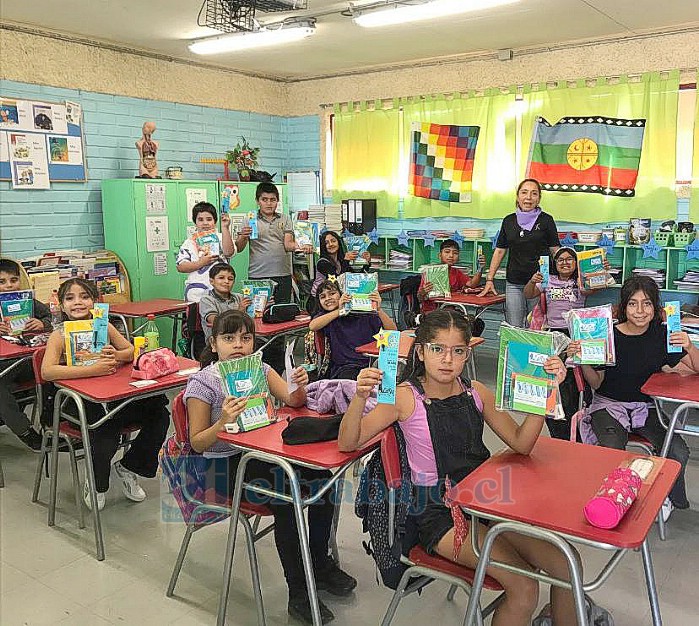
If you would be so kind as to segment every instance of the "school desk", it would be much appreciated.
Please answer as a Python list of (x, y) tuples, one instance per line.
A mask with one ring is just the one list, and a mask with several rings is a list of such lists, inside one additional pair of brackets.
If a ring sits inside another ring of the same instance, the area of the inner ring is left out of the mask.
[[(98, 509), (89, 433), (116, 415), (133, 401), (147, 398), (185, 387), (189, 373), (177, 373), (158, 378), (153, 385), (138, 387), (129, 384), (138, 380), (131, 377), (132, 369), (131, 364), (124, 364), (112, 375), (106, 376), (54, 381), (57, 391), (54, 399), (53, 432), (52, 437), (50, 487), (50, 499), (48, 513), (48, 526), (55, 526), (57, 492), (59, 423), (64, 419), (80, 427), (85, 454), (85, 474), (91, 490), (92, 512), (98, 561), (104, 560), (105, 555), (100, 513)], [(104, 417), (92, 424), (87, 423), (84, 401), (97, 403), (120, 402), (107, 412)], [(199, 369), (199, 362), (178, 356), (180, 371), (194, 369)], [(77, 410), (77, 416), (62, 410), (62, 404), (69, 399), (73, 400)]]
[(16, 343), (0, 338), (0, 378), (5, 376), (18, 367), (24, 362), (31, 359), (34, 352), (37, 348)]
[(264, 323), (261, 318), (255, 318), (255, 329), (256, 337), (264, 341), (265, 346), (274, 341), (282, 339), (288, 336), (296, 335), (305, 333), (308, 329), (309, 324), (311, 320), (311, 316), (302, 316), (306, 319), (299, 320), (295, 319), (288, 322), (272, 323)]
[[(415, 332), (411, 330), (401, 331), (401, 335), (399, 345), (399, 361), (406, 362), (411, 348), (415, 340)], [(379, 351), (376, 346), (376, 342), (373, 341), (356, 348), (356, 352), (363, 354), (373, 359), (377, 359)], [(473, 379), (477, 379), (476, 375), (475, 352), (473, 352), (468, 362), (469, 375)], [(473, 351), (478, 346), (486, 341), (481, 337), (472, 337), (469, 345)]]
[(178, 322), (184, 325), (191, 303), (180, 300), (165, 298), (159, 298), (137, 302), (130, 302), (115, 304), (110, 304), (109, 316), (120, 319), (123, 324), (127, 340), (131, 341), (130, 335), (134, 334), (138, 329), (129, 334), (127, 319), (147, 318), (148, 314), (157, 317), (165, 317), (173, 320), (172, 343), (172, 350), (176, 352)]
[[(240, 449), (243, 454), (238, 467), (232, 504), (221, 591), (219, 601), (217, 625), (221, 626), (225, 623), (238, 525), (239, 508), (243, 489), (291, 503), (294, 508), (307, 587), (311, 605), (314, 626), (321, 626), (320, 612), (306, 525), (303, 512), (305, 508), (329, 492), (344, 475), (348, 467), (379, 446), (380, 436), (374, 438), (360, 449), (349, 453), (341, 452), (336, 440), (300, 445), (284, 445), (281, 434), (287, 424), (286, 416), (292, 418), (302, 415), (320, 415), (304, 407), (295, 409), (284, 407), (277, 411), (278, 421), (266, 427), (244, 433), (230, 434), (225, 432), (219, 433), (218, 438)], [(258, 459), (282, 468), (288, 479), (291, 494), (269, 490), (261, 486), (244, 482), (245, 467), (251, 459)], [(331, 471), (332, 475), (323, 487), (310, 497), (304, 497), (301, 493), (299, 481), (293, 466), (298, 466)]]
[(378, 290), (379, 294), (385, 294), (387, 293), (393, 321), (397, 321), (397, 315), (399, 311), (399, 305), (396, 301), (396, 296), (400, 287), (400, 284), (392, 283), (378, 283)]
[(473, 308), (475, 317), (479, 317), (489, 308), (496, 305), (503, 304), (503, 313), (504, 311), (505, 295), (501, 294), (497, 295), (489, 295), (481, 297), (475, 294), (454, 293), (448, 298), (435, 298), (433, 301), (438, 304), (441, 308), (447, 306), (453, 306), (462, 310), (464, 314), (468, 314), (469, 307)]
[[(636, 500), (616, 528), (607, 530), (595, 527), (585, 520), (583, 507), (596, 493), (606, 475), (614, 468), (639, 456), (630, 452), (540, 437), (530, 455), (521, 455), (509, 450), (495, 454), (458, 484), (452, 498), (471, 516), (472, 526), (477, 524), (477, 518), (499, 522), (490, 526), (481, 548), (475, 536), (471, 537), (474, 553), (480, 554), (464, 624), (475, 624), (476, 612), (487, 566), (497, 562), (490, 557), (494, 540), (505, 531), (541, 539), (557, 547), (564, 555), (569, 565), (579, 625), (587, 626), (583, 594), (600, 588), (627, 552), (640, 548), (646, 585), (654, 626), (662, 624), (650, 551), (647, 536), (680, 470), (680, 464), (673, 460), (654, 457), (655, 467), (643, 485)], [(571, 549), (572, 542), (614, 552), (595, 579), (584, 584), (582, 568)], [(557, 586), (569, 587), (569, 583), (547, 575), (507, 565), (505, 569)]]
[[(685, 375), (667, 372), (660, 372), (652, 375), (641, 388), (642, 392), (652, 397), (661, 423), (668, 430), (659, 456), (666, 457), (674, 434), (699, 437), (699, 429), (698, 425), (686, 424), (690, 409), (699, 410), (699, 374)], [(666, 402), (677, 405), (672, 412), (668, 411), (669, 420), (666, 419), (666, 414), (663, 409)], [(665, 525), (661, 524), (658, 529), (661, 540), (666, 539)]]

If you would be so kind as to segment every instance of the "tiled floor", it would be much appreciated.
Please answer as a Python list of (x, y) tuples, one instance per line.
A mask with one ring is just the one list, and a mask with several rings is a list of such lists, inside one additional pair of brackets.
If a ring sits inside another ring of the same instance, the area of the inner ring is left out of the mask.
[[(7, 484), (0, 492), (0, 622), (3, 626), (61, 624), (97, 626), (103, 624), (214, 624), (227, 524), (208, 527), (194, 535), (174, 599), (165, 598), (165, 591), (184, 531), (184, 523), (163, 521), (163, 509), (170, 501), (157, 479), (142, 482), (149, 497), (143, 504), (128, 502), (114, 483), (102, 517), (106, 544), (107, 560), (99, 563), (94, 557), (94, 541), (91, 526), (78, 530), (67, 463), (62, 459), (57, 524), (53, 529), (46, 526), (47, 482), (43, 486), (39, 505), (29, 501), (37, 456), (24, 450), (5, 428), (0, 429), (0, 450)], [(699, 462), (691, 459), (688, 474), (692, 510), (672, 513), (667, 542), (660, 542), (654, 532), (651, 542), (665, 625), (688, 626), (699, 622), (696, 589), (699, 571)], [(343, 505), (338, 541), (343, 566), (360, 581), (354, 597), (340, 601), (323, 596), (335, 614), (338, 625), (379, 624), (392, 593), (377, 584), (372, 560), (363, 551), (360, 525), (353, 513), (351, 501)], [(606, 585), (593, 595), (598, 603), (612, 610), (617, 626), (646, 626), (651, 624), (639, 554), (628, 554)], [(400, 605), (395, 625), (461, 624), (467, 598), (458, 593), (453, 603), (445, 601), (446, 585), (432, 584), (421, 594), (408, 597)], [(270, 626), (294, 623), (286, 614), (286, 590), (271, 536), (258, 542), (264, 598)], [(228, 616), (230, 625), (251, 625), (257, 623), (244, 544), (240, 543), (235, 564)], [(600, 567), (603, 555), (583, 548), (586, 568)], [(493, 361), (486, 358), (479, 365), (482, 372), (493, 371)], [(499, 447), (494, 435), (488, 431), (486, 441), (492, 450)], [(542, 604), (548, 594), (541, 593)]]

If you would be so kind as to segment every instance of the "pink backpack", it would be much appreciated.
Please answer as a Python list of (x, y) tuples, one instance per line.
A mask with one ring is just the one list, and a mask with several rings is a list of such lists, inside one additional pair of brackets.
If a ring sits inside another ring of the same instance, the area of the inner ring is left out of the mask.
[(132, 377), (142, 379), (156, 379), (179, 371), (179, 363), (175, 354), (169, 348), (160, 348), (155, 350), (141, 354), (138, 358), (132, 372)]

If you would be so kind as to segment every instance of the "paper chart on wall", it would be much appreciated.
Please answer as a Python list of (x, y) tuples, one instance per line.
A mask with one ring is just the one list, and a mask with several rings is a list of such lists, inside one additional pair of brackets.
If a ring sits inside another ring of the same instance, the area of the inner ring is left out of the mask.
[(81, 125), (81, 105), (78, 103), (70, 101), (65, 101), (66, 113), (66, 119), (67, 123), (77, 125)]
[(168, 271), (167, 254), (160, 252), (153, 255), (154, 271), (154, 276), (163, 275), (167, 275)]
[(167, 216), (159, 217), (145, 217), (146, 225), (146, 242), (147, 252), (169, 251), (169, 227)]
[(146, 212), (152, 214), (161, 214), (167, 212), (166, 195), (166, 189), (164, 184), (146, 184), (145, 187)]
[(50, 163), (76, 165), (81, 165), (83, 161), (82, 143), (80, 137), (47, 135), (46, 139)]
[(187, 214), (188, 217), (191, 216), (191, 211), (195, 204), (199, 202), (204, 202), (208, 201), (207, 193), (207, 189), (197, 188), (187, 188), (185, 191), (186, 196)]
[(0, 161), (9, 161), (8, 138), (8, 134), (4, 132), (0, 132)]
[(50, 185), (45, 141), (42, 135), (29, 134), (10, 132), (7, 136), (10, 166), (13, 188), (26, 189), (49, 189)]

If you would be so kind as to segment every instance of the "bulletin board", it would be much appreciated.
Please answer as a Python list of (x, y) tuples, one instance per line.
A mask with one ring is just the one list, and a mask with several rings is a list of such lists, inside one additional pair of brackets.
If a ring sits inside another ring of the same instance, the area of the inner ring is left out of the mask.
[(81, 104), (74, 102), (55, 103), (0, 96), (0, 180), (11, 180), (13, 189), (49, 189), (51, 182), (86, 182), (87, 176), (82, 128)]

